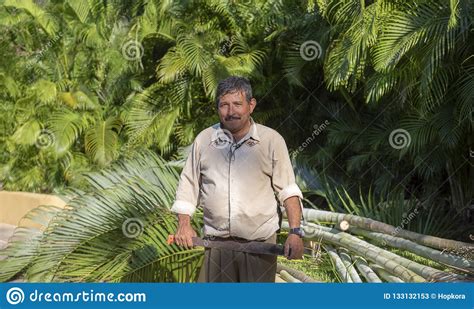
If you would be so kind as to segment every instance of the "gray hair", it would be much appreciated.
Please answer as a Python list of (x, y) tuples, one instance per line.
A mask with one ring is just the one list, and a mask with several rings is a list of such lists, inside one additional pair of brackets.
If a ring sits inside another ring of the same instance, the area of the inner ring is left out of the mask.
[(228, 93), (232, 93), (238, 91), (242, 91), (245, 93), (245, 97), (248, 102), (252, 99), (252, 88), (249, 80), (243, 77), (233, 76), (232, 76), (220, 81), (217, 87), (216, 96), (216, 107), (219, 107), (220, 98)]

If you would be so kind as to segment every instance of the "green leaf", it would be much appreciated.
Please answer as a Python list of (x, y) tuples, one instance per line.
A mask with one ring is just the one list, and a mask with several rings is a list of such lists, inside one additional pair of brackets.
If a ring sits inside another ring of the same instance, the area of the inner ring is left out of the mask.
[(34, 145), (36, 142), (39, 135), (41, 131), (41, 127), (40, 123), (36, 120), (29, 120), (19, 127), (18, 128), (15, 132), (11, 138), (16, 144), (30, 145)]
[(85, 23), (90, 12), (90, 5), (89, 0), (68, 0), (67, 3), (73, 10), (79, 19), (82, 23)]
[(122, 127), (122, 123), (120, 119), (114, 117), (110, 117), (104, 121), (100, 121), (93, 127), (87, 130), (85, 134), (85, 149), (87, 154), (99, 165), (104, 166), (116, 158), (118, 154), (118, 133)]
[(37, 99), (41, 102), (47, 104), (52, 102), (56, 99), (57, 93), (56, 85), (52, 82), (45, 80), (41, 79), (32, 85), (31, 90), (36, 96)]

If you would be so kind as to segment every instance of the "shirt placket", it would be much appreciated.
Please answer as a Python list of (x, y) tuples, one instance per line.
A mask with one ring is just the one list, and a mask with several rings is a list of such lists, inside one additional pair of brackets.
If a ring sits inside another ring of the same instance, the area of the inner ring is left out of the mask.
[(229, 228), (229, 234), (231, 237), (231, 224), (232, 208), (237, 206), (234, 205), (235, 199), (232, 189), (232, 186), (234, 183), (232, 176), (233, 174), (233, 166), (235, 166), (236, 156), (236, 152), (248, 139), (247, 137), (246, 139), (240, 142), (241, 143), (236, 143), (232, 142), (230, 146), (229, 157), (228, 180), (228, 200), (229, 220), (228, 224)]

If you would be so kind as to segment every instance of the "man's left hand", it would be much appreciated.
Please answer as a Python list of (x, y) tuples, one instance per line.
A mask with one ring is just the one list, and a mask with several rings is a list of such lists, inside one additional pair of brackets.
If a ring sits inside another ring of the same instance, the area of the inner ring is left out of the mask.
[(289, 259), (302, 259), (303, 254), (304, 250), (304, 246), (302, 238), (300, 236), (293, 234), (289, 234), (285, 243), (284, 248), (284, 253), (288, 260)]

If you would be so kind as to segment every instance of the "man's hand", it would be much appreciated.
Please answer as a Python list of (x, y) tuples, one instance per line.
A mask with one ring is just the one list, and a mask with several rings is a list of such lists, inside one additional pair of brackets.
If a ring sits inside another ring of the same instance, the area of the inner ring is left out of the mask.
[(190, 220), (190, 216), (188, 215), (182, 214), (178, 214), (178, 218), (179, 222), (177, 231), (175, 235), (174, 234), (175, 243), (179, 246), (183, 246), (187, 249), (192, 248), (193, 246), (192, 237), (196, 237), (197, 233), (195, 232), (191, 226)]
[(303, 241), (300, 236), (293, 234), (289, 234), (285, 243), (284, 248), (284, 253), (288, 260), (289, 259), (302, 259), (303, 254), (304, 250), (304, 246)]

